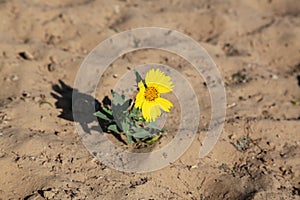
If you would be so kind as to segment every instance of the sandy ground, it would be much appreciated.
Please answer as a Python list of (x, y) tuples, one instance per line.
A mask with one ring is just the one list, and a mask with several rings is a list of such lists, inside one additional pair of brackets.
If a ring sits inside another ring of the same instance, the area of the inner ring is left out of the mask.
[[(300, 137), (299, 133), (300, 87), (300, 2), (296, 0), (247, 0), (243, 1), (203, 0), (195, 1), (168, 0), (164, 1), (152, 0), (112, 0), (108, 1), (84, 0), (55, 0), (49, 1), (27, 0), (0, 0), (0, 86), (0, 199), (137, 199), (239, 199), (300, 199)], [(152, 62), (163, 63), (181, 71), (191, 82), (198, 94), (201, 111), (201, 126), (195, 142), (181, 158), (162, 170), (141, 174), (120, 172), (105, 166), (87, 152), (73, 126), (70, 99), (71, 89), (79, 66), (88, 53), (101, 41), (121, 31), (144, 26), (154, 26), (165, 27), (183, 32), (202, 44), (207, 50), (218, 66), (226, 86), (228, 105), (225, 127), (220, 139), (211, 153), (203, 159), (198, 158), (199, 147), (203, 139), (202, 129), (206, 127), (210, 114), (210, 105), (209, 96), (200, 77), (194, 76), (187, 62), (171, 54), (154, 51), (143, 51), (129, 54), (117, 60), (105, 74), (103, 88), (98, 90), (97, 96), (99, 100), (109, 92), (123, 72), (118, 68), (125, 65), (131, 67), (137, 64)]]

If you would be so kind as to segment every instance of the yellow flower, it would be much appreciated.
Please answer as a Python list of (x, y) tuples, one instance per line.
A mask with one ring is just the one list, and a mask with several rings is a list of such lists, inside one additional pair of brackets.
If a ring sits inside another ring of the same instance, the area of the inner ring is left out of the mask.
[(165, 75), (163, 72), (158, 69), (152, 69), (146, 74), (145, 81), (145, 85), (141, 80), (138, 84), (139, 91), (136, 97), (135, 103), (135, 107), (142, 109), (142, 114), (144, 118), (147, 122), (155, 121), (155, 119), (161, 115), (161, 109), (168, 113), (173, 105), (169, 100), (160, 97), (160, 94), (170, 92), (173, 88), (173, 84), (170, 77)]

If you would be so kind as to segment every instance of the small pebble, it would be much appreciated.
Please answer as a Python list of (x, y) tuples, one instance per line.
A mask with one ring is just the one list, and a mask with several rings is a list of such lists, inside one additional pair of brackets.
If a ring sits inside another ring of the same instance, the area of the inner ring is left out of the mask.
[(19, 56), (26, 60), (33, 60), (34, 58), (34, 56), (32, 54), (27, 51), (22, 51), (24, 52), (19, 52)]
[(227, 105), (227, 108), (232, 108), (238, 105), (234, 102), (231, 104)]
[(56, 68), (56, 64), (54, 63), (49, 63), (47, 67), (49, 72), (55, 71)]
[(281, 169), (279, 170), (283, 172), (286, 171), (286, 168), (282, 166), (278, 168)]
[(16, 75), (13, 75), (11, 78), (12, 81), (18, 81), (19, 79), (20, 78)]
[(263, 110), (262, 113), (263, 116), (265, 116), (269, 115), (269, 112), (267, 110)]
[(49, 59), (51, 62), (52, 63), (58, 63), (57, 60), (58, 59), (54, 56), (50, 56)]
[(22, 94), (22, 98), (23, 97), (29, 98), (31, 96), (30, 93), (26, 92), (23, 92)]
[(269, 76), (273, 79), (278, 79), (278, 76), (276, 74), (272, 74)]
[(228, 136), (230, 140), (231, 139), (233, 140), (237, 138), (238, 137), (234, 134), (232, 134)]
[(113, 78), (117, 78), (119, 76), (117, 74), (113, 74)]
[(192, 167), (191, 165), (191, 169), (194, 169), (199, 167), (197, 165), (193, 165)]
[(29, 159), (33, 161), (37, 160), (36, 159), (36, 157), (32, 156), (30, 156)]

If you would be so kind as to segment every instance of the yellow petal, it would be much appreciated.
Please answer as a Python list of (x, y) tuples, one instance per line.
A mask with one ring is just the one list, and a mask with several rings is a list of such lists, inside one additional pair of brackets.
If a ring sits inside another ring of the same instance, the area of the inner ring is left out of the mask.
[(173, 105), (170, 101), (164, 98), (159, 98), (155, 99), (155, 101), (164, 111), (168, 112), (171, 110), (169, 110)]
[(138, 84), (139, 90), (138, 94), (136, 96), (135, 103), (135, 107), (138, 108), (142, 108), (142, 106), (145, 100), (144, 94), (145, 92), (145, 88), (141, 80)]
[(138, 87), (141, 91), (141, 89), (145, 89), (144, 85), (142, 81), (141, 80), (138, 84)]
[(156, 86), (159, 93), (163, 93), (170, 92), (173, 88), (174, 87), (172, 82), (171, 81), (171, 77), (164, 74), (165, 73), (159, 70), (161, 69), (155, 69), (157, 70), (152, 69), (146, 74), (145, 81), (147, 86), (154, 85)]
[(152, 120), (154, 121), (157, 120), (155, 119), (161, 115), (161, 113), (160, 106), (158, 105), (153, 105), (150, 110), (151, 122)]
[(142, 114), (144, 118), (147, 122), (150, 122), (151, 121), (151, 117), (150, 110), (152, 106), (152, 103), (148, 102), (149, 101), (144, 101), (142, 108)]
[(152, 83), (148, 84), (150, 88), (152, 86), (156, 88), (159, 94), (160, 92), (160, 94), (163, 93), (167, 93), (173, 90), (171, 89), (173, 88), (167, 87), (166, 87), (163, 85), (155, 83)]
[(155, 102), (153, 102), (145, 101), (142, 107), (142, 112), (144, 119), (148, 122), (155, 121), (157, 117), (159, 117), (161, 115), (161, 111), (159, 105), (155, 104)]

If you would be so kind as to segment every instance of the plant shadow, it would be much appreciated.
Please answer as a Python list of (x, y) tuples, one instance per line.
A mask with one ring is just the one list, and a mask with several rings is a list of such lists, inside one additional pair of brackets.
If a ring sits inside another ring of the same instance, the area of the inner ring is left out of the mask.
[[(52, 85), (53, 91), (50, 93), (52, 97), (56, 99), (55, 106), (57, 109), (61, 109), (61, 113), (57, 117), (74, 122), (78, 122), (84, 131), (89, 134), (91, 130), (99, 130), (99, 127), (93, 126), (89, 127), (89, 124), (93, 122), (97, 119), (100, 126), (102, 130), (102, 134), (104, 132), (112, 134), (117, 140), (125, 144), (126, 143), (119, 134), (106, 130), (109, 125), (107, 122), (99, 118), (96, 118), (93, 114), (97, 111), (103, 111), (103, 107), (111, 107), (111, 101), (108, 96), (105, 96), (101, 102), (101, 103), (96, 99), (90, 95), (85, 94), (80, 92), (76, 89), (71, 87), (61, 80), (57, 80), (60, 83)], [(77, 107), (80, 109), (75, 111), (80, 112), (80, 116), (85, 116), (77, 119), (79, 117), (74, 117), (74, 111), (72, 108), (72, 103), (74, 103), (73, 99), (74, 95), (80, 102), (80, 106)]]

